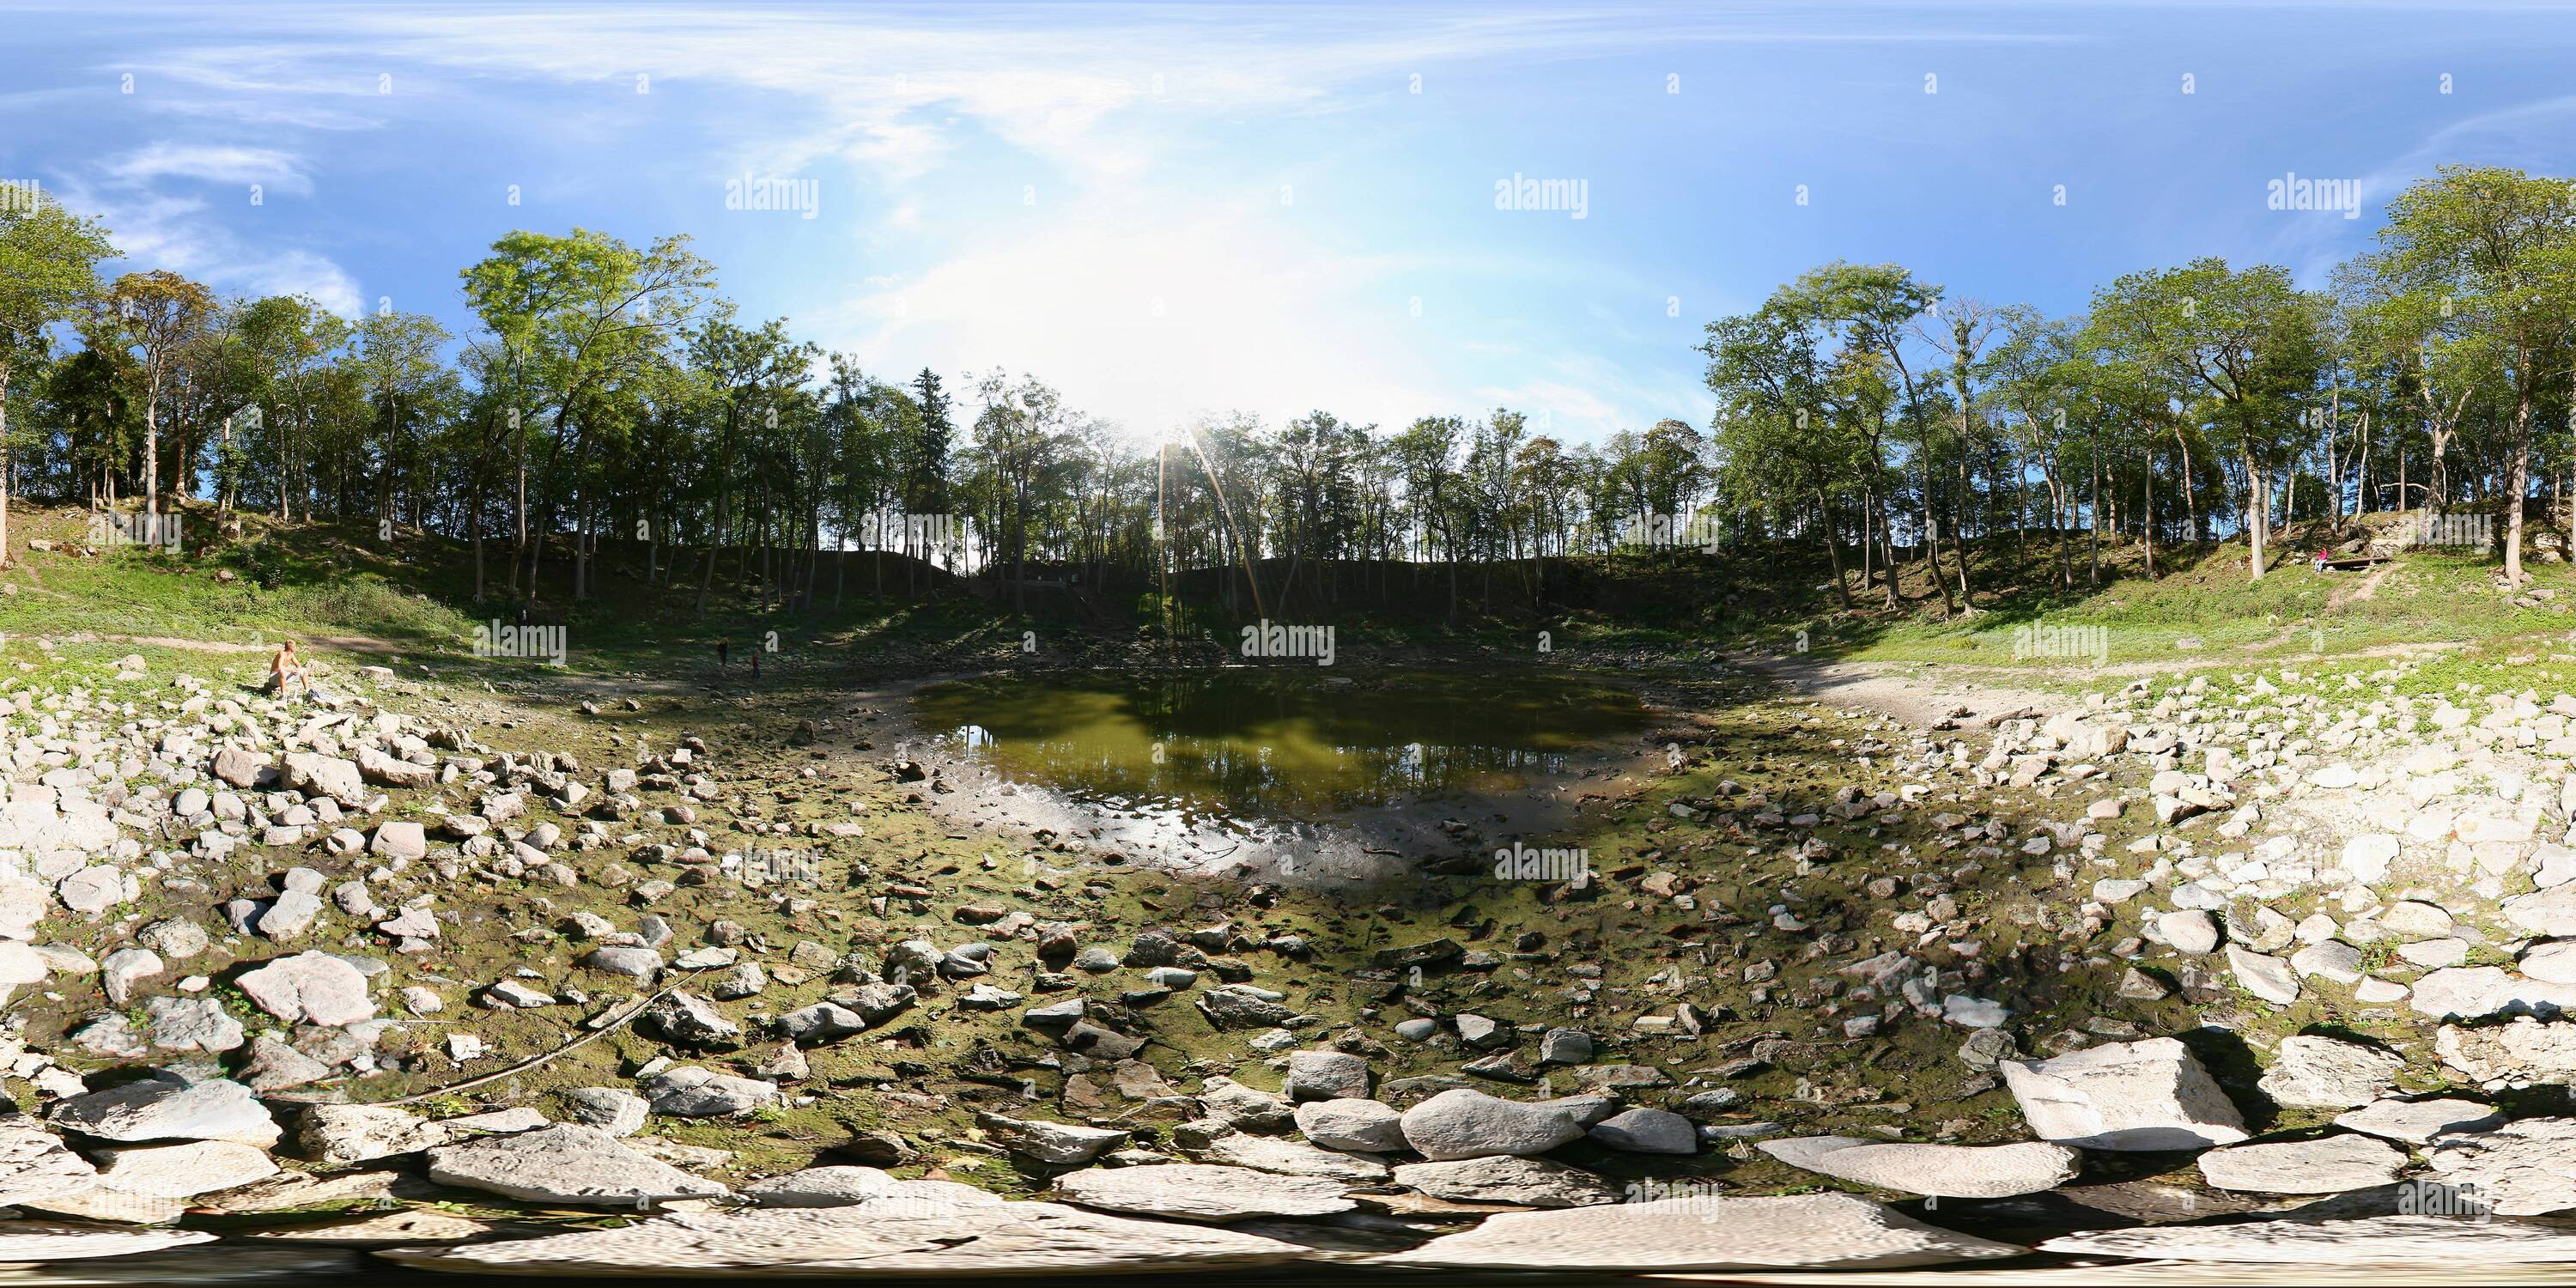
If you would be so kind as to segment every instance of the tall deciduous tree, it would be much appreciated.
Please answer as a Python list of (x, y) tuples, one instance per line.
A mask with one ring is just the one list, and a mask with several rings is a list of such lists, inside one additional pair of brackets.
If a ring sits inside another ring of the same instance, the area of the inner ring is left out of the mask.
[(2435, 178), (2411, 185), (2391, 202), (2376, 262), (2382, 272), (2415, 293), (2444, 300), (2452, 314), (2495, 346), (2511, 395), (2507, 468), (2508, 532), (2504, 550), (2506, 579), (2518, 585), (2523, 579), (2522, 551), (2536, 409), (2545, 390), (2567, 379), (2576, 345), (2570, 334), (2576, 327), (2576, 192), (2567, 181), (2500, 167), (2443, 167)]
[(92, 221), (71, 214), (48, 196), (31, 187), (0, 204), (0, 566), (8, 561), (9, 476), (14, 462), (7, 411), (13, 376), (45, 361), (51, 353), (50, 331), (58, 324), (69, 320), (98, 297), (97, 263), (115, 253), (104, 230)]
[[(161, 485), (158, 447), (162, 395), (183, 346), (190, 342), (215, 310), (215, 299), (203, 285), (162, 269), (121, 275), (109, 290), (106, 303), (121, 343), (134, 354), (144, 402), (143, 504), (147, 520), (158, 519)], [(185, 476), (185, 461), (173, 476)]]

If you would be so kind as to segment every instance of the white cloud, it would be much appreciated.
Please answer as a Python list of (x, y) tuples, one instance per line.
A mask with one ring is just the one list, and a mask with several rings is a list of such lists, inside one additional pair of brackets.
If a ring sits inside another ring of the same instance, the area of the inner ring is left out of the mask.
[(1434, 399), (1431, 376), (1413, 357), (1400, 299), (1369, 313), (1353, 312), (1348, 301), (1410, 267), (1401, 260), (1307, 250), (1283, 255), (1281, 235), (1258, 207), (1166, 220), (1129, 219), (1121, 205), (1103, 200), (1062, 215), (1032, 216), (1018, 235), (992, 238), (834, 316), (801, 320), (820, 329), (829, 347), (857, 350), (887, 370), (990, 368), (997, 360), (1060, 385), (1083, 408), (1141, 432), (1157, 432), (1195, 412), (1246, 406), (1285, 416), (1324, 406), (1346, 417), (1402, 425)]
[(309, 250), (248, 244), (214, 219), (204, 198), (157, 193), (143, 184), (119, 183), (102, 189), (77, 180), (62, 192), (67, 205), (101, 219), (121, 256), (120, 270), (165, 268), (199, 280), (220, 293), (248, 295), (304, 294), (336, 314), (356, 318), (364, 308), (364, 297), (353, 278), (329, 257)]
[(132, 184), (147, 184), (158, 179), (177, 178), (247, 187), (253, 185), (295, 195), (309, 195), (313, 188), (297, 157), (276, 149), (224, 145), (157, 142), (106, 163), (105, 172), (115, 180)]

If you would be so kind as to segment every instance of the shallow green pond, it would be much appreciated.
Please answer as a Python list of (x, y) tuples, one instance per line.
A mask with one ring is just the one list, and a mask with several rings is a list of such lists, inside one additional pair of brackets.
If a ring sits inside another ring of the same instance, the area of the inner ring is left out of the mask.
[(1546, 672), (1378, 672), (1351, 678), (1298, 670), (1245, 668), (1197, 672), (986, 677), (931, 686), (914, 697), (920, 727), (952, 740), (949, 748), (1021, 781), (1041, 784), (1079, 799), (1129, 807), (1233, 816), (1299, 819), (1450, 794), (1504, 792), (1568, 768), (1573, 759), (1642, 728), (1648, 715), (1634, 694), (1612, 686)]

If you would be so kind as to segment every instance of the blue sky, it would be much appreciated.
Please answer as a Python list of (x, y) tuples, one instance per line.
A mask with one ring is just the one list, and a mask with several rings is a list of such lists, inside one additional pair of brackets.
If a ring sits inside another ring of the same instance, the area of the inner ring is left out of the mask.
[[(1050, 380), (1080, 406), (1150, 435), (1201, 412), (1250, 411), (1274, 422), (1316, 407), (1383, 425), (1510, 404), (1573, 440), (1710, 411), (1693, 347), (1707, 319), (1751, 307), (1784, 278), (1832, 259), (1902, 262), (1957, 294), (2073, 312), (2110, 276), (2208, 254), (2287, 265), (2308, 283), (2369, 241), (2386, 197), (2441, 162), (2488, 162), (2576, 174), (2576, 15), (2563, 5), (1531, 5), (351, 6), (0, 6), (0, 178), (31, 180), (107, 222), (137, 266), (177, 268), (231, 293), (302, 291), (345, 313), (389, 302), (464, 326), (455, 272), (511, 227), (692, 234), (748, 317), (776, 317), (885, 376), (1007, 368)], [(2266, 182), (2292, 175), (2360, 181), (2361, 215), (2267, 209)], [(728, 180), (811, 180), (814, 212), (726, 210)], [(1497, 180), (1580, 180), (1584, 212), (1496, 209)]]

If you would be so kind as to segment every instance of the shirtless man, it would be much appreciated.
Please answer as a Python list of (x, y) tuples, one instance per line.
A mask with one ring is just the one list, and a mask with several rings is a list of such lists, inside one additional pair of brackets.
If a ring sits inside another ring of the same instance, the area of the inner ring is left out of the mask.
[(284, 697), (289, 683), (300, 685), (308, 698), (312, 693), (309, 676), (299, 656), (294, 642), (290, 639), (282, 642), (272, 659), (268, 689)]

